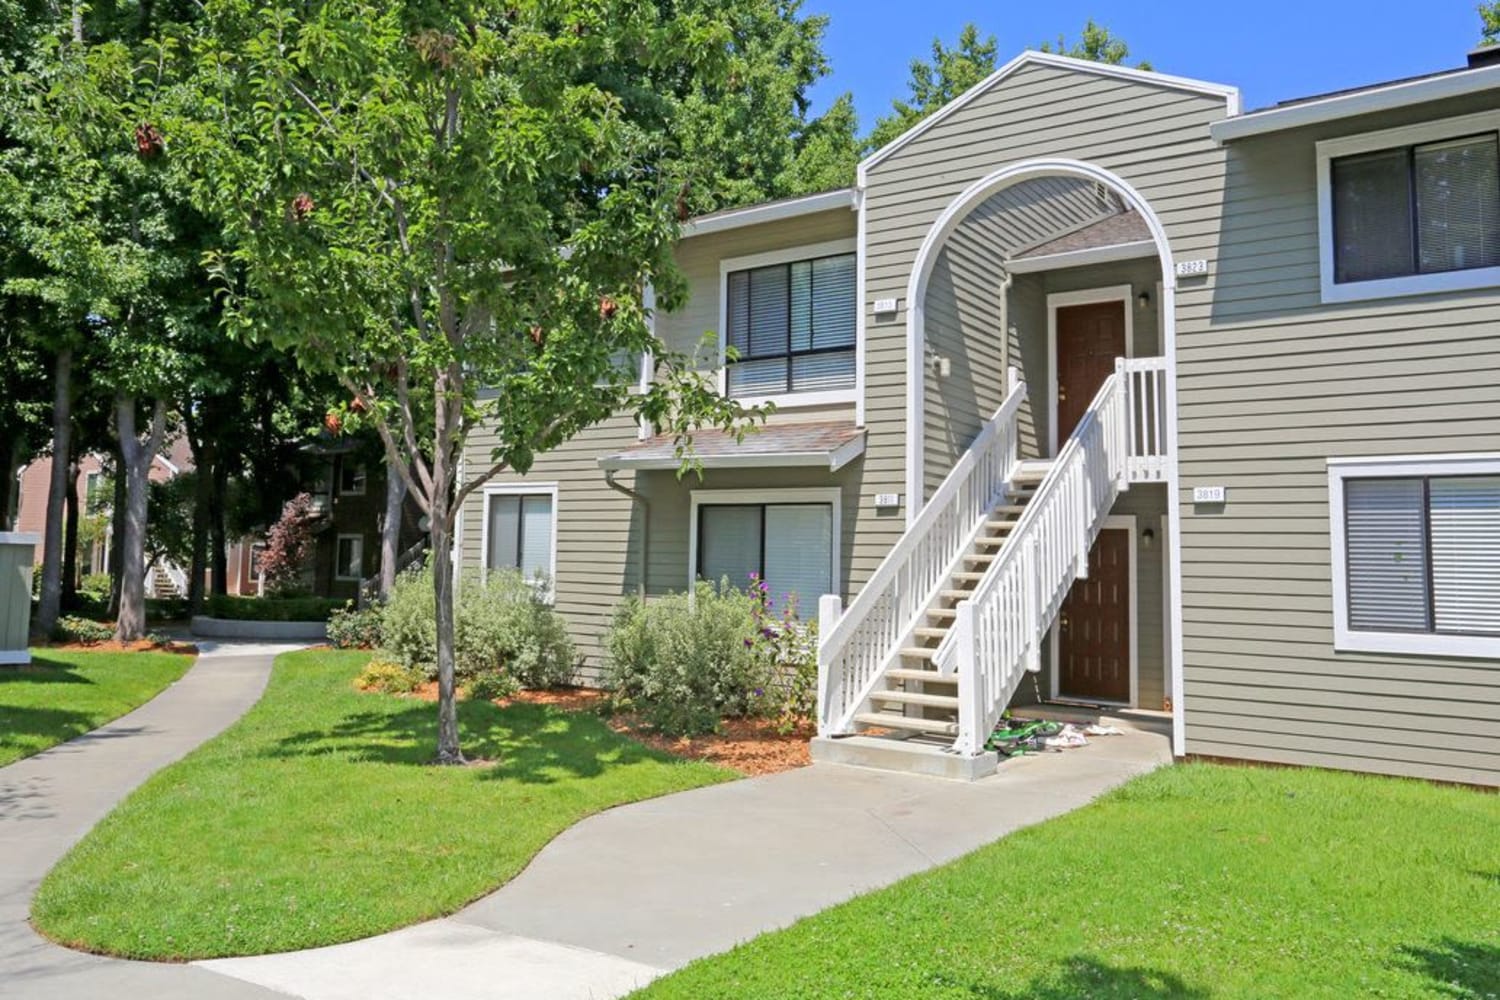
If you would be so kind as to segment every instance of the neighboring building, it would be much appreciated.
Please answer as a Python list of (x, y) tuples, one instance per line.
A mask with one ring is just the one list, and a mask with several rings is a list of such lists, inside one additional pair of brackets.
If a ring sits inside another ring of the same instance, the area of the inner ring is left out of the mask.
[[(511, 565), (547, 571), (589, 669), (600, 667), (600, 638), (622, 594), (680, 592), (694, 579), (762, 573), (778, 591), (797, 589), (805, 616), (823, 599), (819, 754), (886, 748), (860, 731), (912, 732), (900, 765), (971, 776), (994, 766), (982, 743), (1012, 700), (1096, 705), (1170, 725), (1176, 754), (1326, 766), (1482, 784), (1500, 781), (1500, 340), (1500, 67), (1477, 53), (1470, 68), (1242, 113), (1233, 87), (1028, 52), (861, 164), (857, 187), (694, 219), (676, 251), (692, 292), (682, 311), (656, 316), (655, 333), (669, 348), (690, 353), (704, 330), (720, 330), (720, 385), (737, 398), (778, 403), (765, 429), (738, 445), (710, 432), (696, 438), (705, 474), (678, 479), (670, 440), (645, 439), (629, 419), (608, 421), (469, 498), (457, 541), (464, 567)], [(468, 457), (477, 466), (492, 442), (477, 432)], [(726, 341), (742, 360), (722, 364)]]
[[(386, 494), (386, 467), (366, 442), (340, 439), (309, 449), (314, 465), (308, 487), (320, 516), (314, 554), (307, 571), (311, 592), (324, 597), (357, 599), (361, 584), (378, 576)], [(409, 496), (404, 506), (397, 551), (411, 559), (425, 538), (419, 524), (421, 513)]]

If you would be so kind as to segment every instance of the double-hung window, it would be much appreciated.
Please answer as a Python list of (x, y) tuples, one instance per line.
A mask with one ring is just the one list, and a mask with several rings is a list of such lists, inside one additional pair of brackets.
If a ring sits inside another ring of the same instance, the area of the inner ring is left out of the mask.
[(543, 489), (495, 487), (486, 492), (484, 535), (484, 570), (510, 569), (519, 571), (527, 580), (542, 579), (551, 580), (555, 573), (556, 491), (550, 487)]
[(837, 488), (770, 492), (760, 495), (706, 491), (694, 492), (695, 533), (695, 577), (716, 584), (726, 581), (737, 589), (748, 589), (753, 578), (766, 583), (771, 601), (779, 612), (795, 594), (799, 618), (815, 618), (820, 596), (838, 591), (836, 584), (838, 505)]
[(358, 534), (342, 534), (337, 537), (335, 560), (335, 579), (346, 581), (361, 579), (363, 574), (363, 536)]
[(735, 261), (725, 261), (724, 289), (724, 342), (733, 352), (732, 360), (726, 357), (726, 394), (737, 399), (819, 394), (850, 395), (855, 388), (857, 323), (856, 254), (828, 247), (810, 249), (807, 257), (737, 266)]
[(1500, 656), (1500, 456), (1445, 459), (1332, 461), (1329, 465), (1334, 566), (1336, 648), (1446, 655)]
[(1329, 302), (1500, 285), (1500, 115), (1488, 113), (1318, 143), (1318, 162), (1320, 191), (1323, 299)]

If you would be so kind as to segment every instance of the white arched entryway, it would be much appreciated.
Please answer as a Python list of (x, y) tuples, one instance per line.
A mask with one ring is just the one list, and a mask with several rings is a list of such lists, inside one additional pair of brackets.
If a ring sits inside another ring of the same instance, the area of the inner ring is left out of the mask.
[(1175, 262), (1165, 230), (1149, 203), (1133, 186), (1111, 171), (1091, 163), (1067, 158), (1040, 158), (1007, 165), (974, 182), (950, 202), (930, 228), (914, 260), (907, 289), (906, 514), (909, 525), (925, 504), (924, 451), (925, 407), (924, 392), (925, 302), (935, 265), (948, 240), (961, 224), (989, 199), (1015, 185), (1032, 180), (1062, 177), (1091, 181), (1106, 187), (1137, 212), (1147, 227), (1160, 262), (1163, 354), (1166, 360), (1166, 421), (1169, 548), (1168, 552), (1171, 685), (1174, 753), (1184, 753), (1182, 659), (1180, 523), (1177, 448)]

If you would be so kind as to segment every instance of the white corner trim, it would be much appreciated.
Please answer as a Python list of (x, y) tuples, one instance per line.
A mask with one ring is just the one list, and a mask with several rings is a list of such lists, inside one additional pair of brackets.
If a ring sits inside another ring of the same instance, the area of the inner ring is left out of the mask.
[(1280, 108), (1272, 108), (1220, 120), (1210, 125), (1210, 135), (1217, 143), (1222, 144), (1254, 136), (1366, 114), (1392, 110), (1421, 103), (1483, 92), (1500, 86), (1500, 66), (1487, 66), (1429, 78), (1395, 83), (1348, 94), (1337, 95)]
[(1151, 241), (1144, 240), (1032, 257), (1014, 258), (1007, 262), (1006, 269), (1010, 274), (1025, 274), (1067, 268), (1116, 262), (1153, 256), (1156, 249)]
[(690, 492), (689, 553), (687, 572), (688, 593), (692, 592), (697, 580), (699, 525), (699, 511), (703, 505), (827, 503), (831, 508), (831, 555), (830, 580), (836, 592), (843, 594), (844, 588), (841, 571), (842, 517), (843, 490), (839, 487), (813, 487), (809, 488), (774, 488), (755, 490), (694, 489)]
[[(923, 422), (924, 392), (925, 294), (933, 269), (947, 239), (969, 213), (994, 194), (1015, 184), (1038, 177), (1069, 176), (1105, 184), (1122, 197), (1145, 220), (1161, 264), (1163, 279), (1161, 308), (1164, 313), (1164, 353), (1167, 360), (1167, 430), (1170, 455), (1175, 456), (1176, 389), (1175, 384), (1175, 266), (1170, 244), (1160, 219), (1136, 189), (1114, 173), (1096, 165), (1069, 158), (1042, 158), (1008, 165), (976, 181), (954, 198), (931, 226), (913, 262), (906, 295), (907, 350), (906, 449), (906, 524), (911, 525), (925, 503)], [(1175, 457), (1169, 459), (1169, 482), (1176, 484)]]
[(1346, 479), (1381, 477), (1424, 477), (1500, 475), (1500, 454), (1466, 454), (1458, 455), (1396, 456), (1361, 458), (1331, 458), (1327, 460), (1334, 651), (1416, 655), (1467, 657), (1490, 659), (1500, 658), (1500, 636), (1489, 636), (1355, 630), (1349, 626), (1347, 580), (1347, 552), (1344, 485)]
[(1226, 113), (1231, 116), (1239, 115), (1241, 108), (1239, 88), (1222, 84), (1028, 50), (1012, 59), (989, 76), (882, 148), (874, 152), (858, 165), (857, 187), (864, 188), (870, 170), (923, 134), (976, 100), (1006, 78), (1028, 65), (1039, 65), (1207, 95), (1223, 99), (1226, 103)]
[(864, 427), (866, 422), (866, 382), (868, 309), (866, 268), (868, 259), (867, 246), (868, 235), (866, 201), (864, 189), (856, 189), (857, 222), (856, 227), (856, 379), (855, 424), (859, 427)]
[(1125, 357), (1134, 357), (1134, 288), (1128, 284), (1049, 294), (1046, 298), (1047, 326), (1047, 360), (1050, 367), (1047, 383), (1042, 387), (1047, 399), (1049, 455), (1056, 456), (1058, 451), (1058, 384), (1060, 369), (1057, 345), (1057, 316), (1059, 309), (1075, 306), (1117, 302), (1122, 303), (1124, 323)]
[(842, 208), (851, 210), (855, 209), (855, 193), (852, 187), (833, 191), (748, 206), (698, 217), (690, 220), (683, 225), (680, 237), (687, 238), (804, 216)]
[[(339, 533), (336, 538), (334, 566), (334, 579), (340, 581), (353, 581), (357, 582), (363, 579), (364, 553), (364, 535), (357, 533)], [(355, 575), (351, 576), (343, 573), (339, 564), (339, 550), (344, 541), (351, 541), (355, 543), (359, 568)]]
[[(1105, 518), (1101, 530), (1124, 530), (1128, 532), (1130, 566), (1128, 604), (1129, 649), (1128, 654), (1130, 689), (1129, 701), (1120, 707), (1139, 708), (1139, 666), (1138, 661), (1139, 639), (1138, 589), (1139, 567), (1137, 516), (1110, 514)], [(1049, 697), (1053, 700), (1060, 698), (1060, 652), (1059, 619), (1055, 618), (1050, 629), (1050, 668)], [(1101, 700), (1100, 704), (1121, 704)]]
[(536, 483), (491, 483), (482, 488), (484, 497), (481, 513), (480, 548), (479, 563), (482, 573), (489, 570), (489, 553), (490, 501), (494, 496), (529, 495), (549, 495), (552, 500), (552, 516), (551, 549), (548, 563), (549, 595), (555, 597), (556, 592), (559, 512), (559, 488), (557, 482), (540, 482)]
[[(654, 285), (648, 283), (643, 291), (642, 305), (645, 312), (648, 329), (653, 343), (659, 343)], [(642, 396), (649, 392), (655, 369), (655, 352), (646, 351), (641, 353), (640, 362), (638, 392)], [(637, 419), (637, 440), (645, 440), (649, 437), (650, 429), (646, 420), (638, 414)]]
[[(860, 240), (856, 237), (788, 247), (762, 253), (719, 260), (718, 311), (717, 383), (720, 396), (728, 396), (726, 357), (728, 317), (728, 278), (731, 273), (752, 269), (846, 254), (856, 254), (856, 286), (862, 279), (862, 270), (859, 254)], [(859, 362), (862, 352), (861, 328), (858, 313), (856, 319), (856, 386), (850, 389), (815, 393), (794, 393), (739, 399), (746, 405), (761, 405), (768, 402), (780, 405), (817, 405), (852, 402), (859, 407)]]
[(1500, 133), (1500, 112), (1490, 111), (1316, 142), (1320, 285), (1321, 299), (1324, 303), (1354, 302), (1401, 296), (1438, 293), (1500, 286), (1500, 267), (1476, 268), (1343, 283), (1335, 282), (1335, 251), (1331, 167), (1335, 159), (1358, 154), (1413, 145), (1420, 145), (1488, 133)]

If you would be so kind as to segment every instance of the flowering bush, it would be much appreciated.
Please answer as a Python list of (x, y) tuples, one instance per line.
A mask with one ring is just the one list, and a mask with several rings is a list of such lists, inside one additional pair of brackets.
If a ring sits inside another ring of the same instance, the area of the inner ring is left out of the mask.
[(762, 662), (767, 676), (767, 687), (757, 692), (760, 713), (774, 720), (777, 730), (785, 734), (812, 718), (816, 710), (818, 637), (816, 620), (804, 621), (799, 618), (797, 596), (792, 593), (778, 615), (774, 610), (768, 583), (751, 574), (750, 589), (753, 633), (746, 643), (756, 658)]
[(310, 493), (302, 492), (284, 504), (281, 516), (268, 532), (266, 547), (260, 559), (260, 566), (264, 575), (267, 591), (274, 596), (292, 595), (300, 587), (303, 569), (314, 554), (314, 528), (318, 517)]

